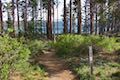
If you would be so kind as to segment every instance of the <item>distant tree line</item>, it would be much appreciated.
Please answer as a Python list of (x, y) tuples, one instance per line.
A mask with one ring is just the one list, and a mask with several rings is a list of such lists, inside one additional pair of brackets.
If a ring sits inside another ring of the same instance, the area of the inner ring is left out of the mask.
[[(55, 6), (57, 9), (57, 33), (59, 28), (58, 24), (59, 0), (11, 0), (11, 2), (3, 2), (3, 0), (0, 0), (0, 22), (1, 34), (4, 33), (6, 33), (7, 31), (4, 30), (4, 26), (3, 15), (6, 11), (7, 15), (7, 29), (9, 32), (9, 30), (13, 31), (10, 33), (10, 35), (15, 36), (17, 35), (16, 32), (16, 25), (14, 24), (17, 24), (18, 33), (18, 36), (21, 36), (22, 33), (24, 36), (28, 36), (31, 34), (37, 34), (36, 27), (40, 33), (40, 35), (47, 36), (48, 39), (53, 39), (54, 35), (54, 30), (53, 30), (55, 26), (54, 24), (55, 12)], [(110, 32), (113, 33), (115, 33), (120, 32), (120, 14), (119, 16), (120, 10), (120, 0), (85, 0), (84, 4), (86, 5), (82, 6), (81, 0), (70, 0), (69, 4), (67, 6), (66, 0), (63, 0), (64, 3), (63, 8), (63, 29), (63, 33), (76, 33), (75, 30), (75, 25), (77, 25), (77, 34), (84, 34), (82, 33), (91, 34), (102, 34), (102, 35)], [(21, 31), (21, 30), (21, 21), (23, 22), (24, 28), (23, 26), (24, 32)], [(17, 21), (15, 21), (15, 20), (17, 16)], [(47, 15), (46, 18), (45, 20), (45, 15)], [(42, 27), (45, 26), (44, 28)]]

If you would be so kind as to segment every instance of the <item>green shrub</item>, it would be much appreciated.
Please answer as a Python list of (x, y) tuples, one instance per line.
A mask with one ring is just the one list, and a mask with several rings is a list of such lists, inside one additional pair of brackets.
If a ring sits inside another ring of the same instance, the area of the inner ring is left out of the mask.
[(60, 54), (64, 56), (64, 55), (74, 53), (76, 52), (75, 48), (76, 50), (78, 46), (79, 48), (80, 44), (82, 44), (84, 40), (84, 37), (79, 35), (62, 35), (57, 38), (57, 42), (55, 44), (56, 49), (58, 54)]
[(102, 36), (104, 37), (100, 37), (101, 41), (97, 42), (97, 45), (103, 48), (104, 48), (110, 52), (112, 52), (120, 48), (120, 46), (119, 46), (117, 42), (116, 44), (116, 38), (112, 38), (106, 37)]
[(81, 66), (77, 68), (75, 68), (75, 71), (78, 72), (76, 73), (80, 75), (80, 80), (88, 80), (90, 78), (89, 73), (89, 68), (86, 66)]
[[(112, 68), (108, 66), (97, 66), (97, 67), (94, 67), (94, 74), (93, 74), (93, 79), (92, 80), (100, 79), (100, 80), (112, 80), (111, 75), (112, 73), (117, 72), (117, 69), (114, 68)], [(90, 70), (89, 70), (89, 67), (86, 66), (80, 67), (79, 68), (76, 68), (76, 70), (75, 70), (80, 75), (81, 80), (88, 80), (90, 78)], [(114, 70), (114, 72), (110, 71), (110, 70)], [(109, 69), (111, 69), (109, 70)]]
[(28, 43), (27, 43), (30, 50), (33, 54), (35, 54), (39, 52), (46, 47), (46, 42), (44, 42), (40, 40), (31, 40), (33, 41), (28, 41)]
[(112, 52), (116, 50), (120, 49), (120, 43), (118, 43), (116, 42), (116, 38), (111, 38), (104, 36), (103, 36), (87, 35), (89, 36), (85, 35), (87, 36), (68, 34), (66, 35), (61, 35), (57, 37), (57, 41), (54, 43), (53, 44), (55, 45), (51, 45), (55, 47), (58, 55), (63, 56), (67, 55), (67, 54), (71, 55), (71, 54), (73, 55), (77, 53), (81, 53), (83, 54), (88, 53), (88, 47), (89, 45), (93, 45), (94, 50), (97, 52), (98, 52), (97, 47), (101, 49), (103, 49), (109, 52)]
[[(119, 73), (118, 74), (119, 68), (120, 64), (115, 62), (103, 62), (105, 63), (94, 65), (96, 64), (92, 65), (94, 66), (93, 69), (93, 75), (92, 80), (120, 80), (118, 79), (119, 77)], [(85, 61), (84, 64), (81, 60), (79, 66), (74, 66), (73, 68), (78, 75), (79, 73), (80, 79), (81, 80), (88, 80), (90, 77), (90, 69), (89, 64), (86, 65)], [(99, 60), (94, 63), (102, 63), (101, 62), (101, 60)], [(114, 73), (118, 73), (117, 75), (113, 75)], [(115, 77), (116, 77), (116, 79), (112, 79)]]
[(10, 38), (10, 37), (6, 35), (6, 36), (1, 37), (0, 35), (0, 79), (3, 80), (8, 80), (8, 76), (10, 72), (8, 71), (13, 70), (17, 69), (16, 68), (15, 65), (20, 65), (28, 60), (30, 52), (28, 48), (24, 45), (21, 43), (16, 40), (18, 39)]
[(23, 37), (18, 40), (16, 38), (12, 38), (7, 35), (3, 36), (0, 36), (0, 80), (8, 80), (9, 76), (10, 78), (11, 72), (15, 73), (13, 72), (19, 72), (21, 76), (22, 76), (24, 80), (36, 80), (35, 76), (34, 78), (34, 74), (35, 74), (39, 75), (39, 79), (42, 79), (44, 76), (44, 71), (40, 66), (36, 65), (32, 65), (28, 62), (30, 58), (32, 52), (33, 53), (37, 53), (37, 52), (45, 47), (45, 43), (41, 41), (36, 40), (28, 41), (30, 40), (25, 40), (25, 38)]
[[(83, 54), (89, 54), (88, 53), (88, 46), (91, 45), (93, 46), (93, 49), (95, 53), (98, 53), (100, 51), (105, 51), (109, 52), (109, 53), (120, 49), (120, 44), (117, 40), (117, 38), (111, 37), (110, 38), (105, 36), (89, 35), (72, 35), (68, 34), (66, 35), (62, 35), (58, 36), (56, 42), (55, 42), (52, 43), (51, 41), (52, 47), (53, 45), (56, 50), (56, 54), (58, 54), (58, 55), (66, 58), (67, 62), (69, 62), (69, 66), (72, 67), (73, 70), (80, 76), (80, 80), (86, 80), (90, 79), (89, 69), (88, 58), (86, 58), (86, 55), (84, 55), (84, 58), (83, 58), (82, 59), (80, 55), (82, 55), (82, 58), (83, 56)], [(111, 77), (112, 74), (117, 72), (119, 68), (120, 65), (116, 62), (112, 61), (114, 62), (110, 62), (107, 60), (105, 60), (101, 58), (99, 59), (98, 57), (98, 60), (95, 60), (94, 69), (94, 75), (92, 76), (92, 80), (99, 80), (97, 79), (104, 80), (114, 80)], [(96, 56), (98, 56), (97, 54)]]

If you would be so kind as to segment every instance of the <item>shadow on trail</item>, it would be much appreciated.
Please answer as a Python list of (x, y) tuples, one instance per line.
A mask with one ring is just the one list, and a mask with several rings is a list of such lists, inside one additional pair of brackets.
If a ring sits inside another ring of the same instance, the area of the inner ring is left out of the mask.
[(56, 56), (54, 51), (49, 51), (45, 50), (44, 49), (43, 54), (40, 55), (35, 58), (38, 65), (41, 64), (39, 65), (44, 65), (46, 73), (46, 76), (48, 80), (79, 80), (77, 76), (70, 70), (65, 60), (61, 59)]

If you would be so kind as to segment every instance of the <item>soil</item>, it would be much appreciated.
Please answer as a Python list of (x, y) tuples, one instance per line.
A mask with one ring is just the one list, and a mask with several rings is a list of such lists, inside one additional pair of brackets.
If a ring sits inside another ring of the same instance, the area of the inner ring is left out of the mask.
[[(55, 55), (55, 51), (53, 50), (54, 51), (50, 50), (44, 50), (43, 49), (42, 54), (38, 54), (35, 56), (34, 57), (35, 63), (33, 60), (34, 63), (39, 65), (43, 65), (43, 67), (45, 70), (45, 80), (80, 80), (77, 75), (72, 72), (68, 66), (68, 65), (65, 60), (64, 60), (60, 58)], [(12, 76), (11, 74), (10, 80), (23, 80), (19, 73), (12, 73)], [(38, 75), (37, 77), (39, 77)]]
[(57, 57), (58, 56), (56, 56), (54, 51), (43, 51), (43, 53), (44, 54), (40, 55), (39, 60), (39, 64), (41, 64), (45, 66), (46, 72), (46, 79), (49, 80), (79, 80), (77, 76), (71, 71), (67, 65), (67, 62), (66, 64), (65, 60), (62, 59)]

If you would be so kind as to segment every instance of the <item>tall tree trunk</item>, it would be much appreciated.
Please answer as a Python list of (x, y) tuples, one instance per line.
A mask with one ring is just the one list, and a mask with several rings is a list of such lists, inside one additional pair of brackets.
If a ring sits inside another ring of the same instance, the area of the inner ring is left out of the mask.
[(78, 34), (81, 34), (82, 27), (82, 23), (81, 10), (81, 0), (77, 0), (78, 4), (77, 3), (78, 13)]
[(53, 30), (54, 35), (53, 38), (55, 42), (56, 33), (55, 20), (55, 13), (54, 4), (52, 5), (53, 7), (53, 28), (54, 32)]
[(98, 12), (97, 14), (98, 10), (97, 3), (96, 5), (96, 27), (95, 34), (97, 34), (98, 26)]
[(51, 15), (52, 17), (51, 12), (51, 0), (48, 0), (48, 21), (47, 25), (48, 23), (47, 30), (47, 37), (48, 39), (52, 39), (52, 19)]
[(2, 4), (1, 0), (0, 1), (0, 21), (1, 33), (3, 33), (3, 22), (2, 9)]
[[(100, 18), (104, 16), (103, 15), (103, 13), (101, 13), (102, 15), (102, 16), (100, 16), (99, 21), (99, 33), (100, 35), (104, 34), (104, 25), (101, 21), (102, 18)], [(101, 4), (100, 7), (100, 12), (105, 12), (104, 11), (103, 8), (104, 4)]]
[(14, 9), (15, 11), (15, 5), (13, 4), (15, 4), (14, 0), (12, 0), (12, 22), (13, 32), (13, 36), (15, 36), (15, 14)]
[(88, 14), (87, 9), (88, 5), (87, 7), (87, 0), (85, 3), (85, 31), (87, 34), (89, 29), (88, 28)]
[(93, 7), (93, 0), (90, 0), (90, 34), (93, 34), (94, 30), (94, 20)]
[(70, 0), (70, 33), (72, 33), (72, 0)]
[(111, 32), (113, 32), (113, 31), (114, 27), (113, 29), (114, 23), (114, 15), (112, 13), (112, 23), (111, 28)]
[(68, 31), (67, 27), (67, 23), (66, 16), (67, 16), (66, 11), (66, 0), (64, 0), (64, 31), (63, 29), (64, 33), (67, 33)]
[(35, 9), (32, 5), (32, 20), (33, 26), (32, 24), (33, 29), (33, 33), (34, 33), (35, 23)]
[(41, 36), (43, 34), (42, 31), (43, 27), (42, 23), (43, 25), (42, 16), (42, 1), (40, 1), (40, 21), (41, 25), (40, 23), (41, 31)]
[(25, 0), (25, 5), (24, 18), (24, 26), (25, 32), (25, 36), (27, 36), (27, 30), (28, 26), (27, 19), (27, 0)]
[(37, 6), (34, 6), (35, 10), (34, 11), (34, 31), (36, 34), (35, 30), (36, 31), (35, 29), (37, 28), (37, 14), (38, 16), (37, 10)]
[(44, 24), (44, 21), (43, 17), (44, 19), (43, 15), (44, 13), (43, 12), (44, 10), (42, 8), (41, 13), (42, 11), (41, 16), (42, 16), (41, 23), (41, 28), (42, 26), (41, 31), (43, 36), (43, 31), (42, 33)]
[(43, 23), (44, 35), (46, 34), (46, 30), (45, 25), (46, 27), (45, 20), (45, 9), (43, 9)]
[(109, 0), (106, 0), (106, 15), (107, 13), (106, 18), (106, 30), (108, 33), (110, 25), (109, 24), (109, 11), (110, 13), (109, 6)]
[(57, 1), (57, 34), (59, 34), (59, 30), (58, 32), (59, 29), (58, 24), (59, 26), (58, 17), (59, 19), (58, 14), (58, 7), (59, 3), (58, 0)]
[(18, 1), (20, 0), (16, 0), (17, 10), (17, 21), (18, 29), (19, 33), (18, 31), (18, 35), (20, 38), (20, 23), (19, 10), (19, 5)]
[(54, 20), (55, 16), (54, 5), (52, 5), (53, 7), (53, 31), (54, 29), (53, 33), (54, 31), (54, 37), (55, 35), (55, 20), (54, 22), (55, 18)]

